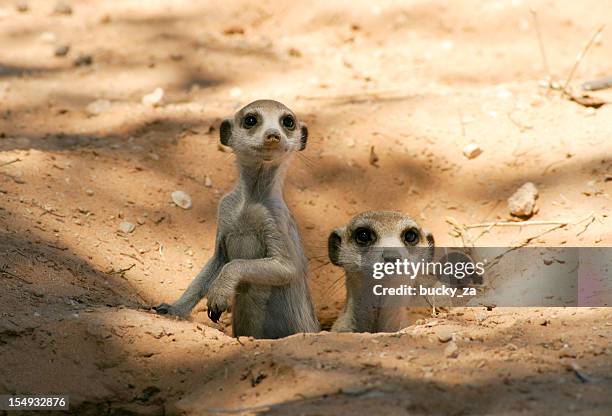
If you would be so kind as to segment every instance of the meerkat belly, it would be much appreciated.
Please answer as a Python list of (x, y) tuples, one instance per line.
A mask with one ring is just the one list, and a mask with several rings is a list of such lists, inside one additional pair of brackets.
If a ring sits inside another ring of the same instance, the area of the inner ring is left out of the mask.
[[(281, 338), (299, 332), (316, 331), (319, 326), (310, 322), (314, 320), (314, 313), (305, 308), (290, 286), (280, 287), (264, 286), (249, 284), (240, 284), (238, 288), (234, 299), (232, 320), (234, 336), (253, 336), (257, 338)], [(301, 324), (302, 320), (308, 323), (308, 325)]]
[(228, 260), (243, 259), (256, 259), (265, 257), (266, 253), (265, 247), (263, 243), (257, 235), (246, 233), (231, 233), (226, 240), (226, 253), (228, 257)]
[(307, 289), (305, 280), (299, 280), (289, 285), (277, 286), (258, 285), (253, 283), (240, 283), (236, 289), (232, 307), (232, 326), (234, 336), (253, 336), (257, 338), (281, 338), (299, 332), (313, 332), (319, 329), (308, 294), (304, 295)]
[[(277, 286), (262, 284), (257, 284), (257, 277), (252, 278), (249, 282), (242, 282), (238, 284), (233, 301), (232, 310), (232, 326), (234, 336), (253, 336), (257, 338), (279, 338), (299, 332), (312, 332), (318, 330), (318, 324), (316, 320), (304, 278), (301, 276), (287, 285)], [(229, 261), (237, 259), (255, 259), (264, 258), (270, 256), (264, 241), (263, 219), (271, 217), (271, 212), (261, 204), (251, 206), (237, 217), (226, 240), (226, 248)], [(284, 232), (288, 233), (287, 225), (281, 221), (277, 226), (283, 228)], [(299, 248), (299, 238), (295, 237)], [(290, 249), (295, 250), (296, 246)]]

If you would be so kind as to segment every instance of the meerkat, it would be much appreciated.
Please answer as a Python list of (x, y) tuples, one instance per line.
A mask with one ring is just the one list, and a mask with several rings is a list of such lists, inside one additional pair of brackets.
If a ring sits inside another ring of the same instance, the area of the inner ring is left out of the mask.
[(364, 265), (373, 261), (392, 262), (403, 257), (402, 248), (422, 247), (427, 248), (423, 251), (429, 259), (433, 256), (434, 240), (432, 234), (422, 229), (410, 216), (394, 211), (374, 211), (362, 213), (354, 217), (346, 226), (332, 231), (328, 239), (328, 252), (331, 263), (343, 268), (345, 272), (346, 302), (343, 311), (332, 326), (332, 331), (339, 332), (394, 332), (408, 325), (410, 320), (409, 308), (387, 307), (383, 304), (373, 302), (368, 281), (364, 280)]
[(220, 126), (220, 140), (223, 145), (231, 147), (236, 157), (239, 178), (233, 190), (223, 197), (218, 208), (218, 222), (214, 254), (178, 300), (171, 304), (162, 303), (155, 308), (158, 313), (185, 317), (203, 297), (207, 297), (208, 317), (216, 323), (221, 315), (231, 304), (233, 337), (250, 336), (257, 338), (278, 338), (301, 332), (317, 332), (319, 328), (307, 282), (307, 262), (294, 219), (283, 198), (283, 182), (292, 154), (305, 149), (309, 133), (306, 124), (299, 121), (294, 113), (283, 104), (270, 100), (257, 100), (239, 110), (232, 119), (225, 119)]

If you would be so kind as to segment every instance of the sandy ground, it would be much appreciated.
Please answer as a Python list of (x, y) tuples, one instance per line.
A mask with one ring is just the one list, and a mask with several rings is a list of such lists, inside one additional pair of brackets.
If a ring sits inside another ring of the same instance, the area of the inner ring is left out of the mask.
[[(296, 158), (286, 181), (286, 198), (297, 220), (310, 264), (310, 285), (323, 328), (329, 328), (343, 303), (342, 273), (326, 259), (326, 236), (356, 213), (370, 209), (397, 209), (414, 215), (433, 232), (439, 245), (462, 245), (446, 218), (465, 224), (508, 219), (506, 200), (523, 182), (534, 181), (540, 192), (535, 220), (565, 220), (570, 225), (547, 232), (552, 226), (497, 227), (476, 239), (476, 245), (506, 246), (525, 242), (541, 246), (611, 246), (612, 104), (589, 110), (537, 84), (546, 76), (528, 7), (536, 6), (552, 78), (565, 80), (578, 53), (598, 26), (612, 20), (611, 1), (480, 1), (336, 2), (313, 1), (301, 6), (279, 1), (72, 1), (70, 14), (55, 12), (55, 1), (0, 2), (0, 393), (70, 393), (75, 414), (210, 414), (232, 409), (247, 413), (288, 415), (455, 414), (610, 414), (612, 408), (611, 309), (453, 309), (394, 334), (308, 334), (275, 341), (237, 340), (228, 336), (228, 315), (216, 326), (207, 319), (203, 302), (186, 322), (152, 315), (149, 306), (177, 298), (212, 252), (218, 201), (236, 179), (232, 155), (218, 146), (218, 122), (255, 98), (272, 98), (286, 103), (308, 123), (311, 137), (303, 158)], [(595, 42), (575, 74), (572, 85), (577, 91), (581, 82), (612, 74), (612, 31), (609, 27)], [(185, 211), (171, 203), (170, 194), (177, 189), (191, 194), (194, 208)], [(141, 104), (142, 97), (160, 87), (165, 94), (158, 107)], [(454, 359), (438, 334), (451, 331), (458, 350)], [(468, 143), (477, 143), (484, 153), (469, 161), (461, 152)], [(130, 234), (118, 230), (123, 220), (136, 225)], [(376, 167), (368, 162), (372, 146), (379, 159)], [(594, 94), (612, 102), (612, 89)]]

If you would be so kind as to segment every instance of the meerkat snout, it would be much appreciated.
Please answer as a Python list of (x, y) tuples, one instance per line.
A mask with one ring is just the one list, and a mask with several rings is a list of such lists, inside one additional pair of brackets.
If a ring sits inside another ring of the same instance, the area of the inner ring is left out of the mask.
[(281, 103), (270, 100), (259, 100), (249, 104), (238, 111), (232, 119), (226, 119), (221, 123), (220, 138), (222, 144), (231, 147), (238, 156), (245, 160), (270, 162), (284, 160), (288, 154), (305, 149), (308, 137), (308, 130), (306, 124), (299, 121), (294, 113), (287, 107)]
[(281, 141), (281, 135), (279, 131), (275, 129), (268, 129), (264, 134), (264, 145), (266, 145), (272, 147), (278, 145)]
[(382, 252), (382, 259), (386, 262), (394, 262), (397, 260), (401, 260), (403, 257), (402, 252), (401, 254), (399, 250), (391, 248), (384, 248)]

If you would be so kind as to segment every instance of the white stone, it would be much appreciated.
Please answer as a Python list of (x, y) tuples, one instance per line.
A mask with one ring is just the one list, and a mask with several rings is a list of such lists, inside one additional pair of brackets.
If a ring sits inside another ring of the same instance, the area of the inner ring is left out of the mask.
[(445, 349), (445, 356), (448, 358), (457, 358), (459, 352), (457, 344), (454, 341), (449, 343), (447, 347)]
[(57, 38), (56, 34), (52, 32), (42, 32), (39, 37), (39, 40), (44, 43), (48, 43), (49, 44), (55, 42)]
[(172, 200), (177, 206), (182, 208), (185, 209), (190, 209), (192, 206), (192, 201), (190, 195), (186, 193), (183, 191), (178, 190), (173, 192), (172, 192), (171, 196)]
[(535, 202), (538, 197), (538, 191), (535, 185), (531, 182), (527, 182), (520, 187), (507, 201), (511, 215), (522, 217), (529, 217), (533, 215), (535, 206)]
[(129, 222), (125, 221), (124, 221), (119, 224), (119, 230), (125, 233), (130, 233), (134, 231), (135, 227), (135, 225)]
[(471, 159), (475, 158), (481, 154), (483, 152), (479, 145), (475, 143), (470, 143), (463, 148), (463, 153), (466, 158)]
[(149, 106), (153, 106), (153, 107), (161, 105), (164, 95), (164, 90), (159, 87), (149, 94), (144, 95), (142, 99), (142, 104), (145, 105)]
[(441, 328), (437, 333), (439, 341), (444, 343), (450, 341), (452, 338), (453, 332), (449, 329), (445, 328)]
[(86, 110), (89, 115), (95, 116), (100, 114), (106, 111), (111, 107), (111, 103), (109, 100), (103, 99), (99, 99), (92, 102), (87, 105)]

